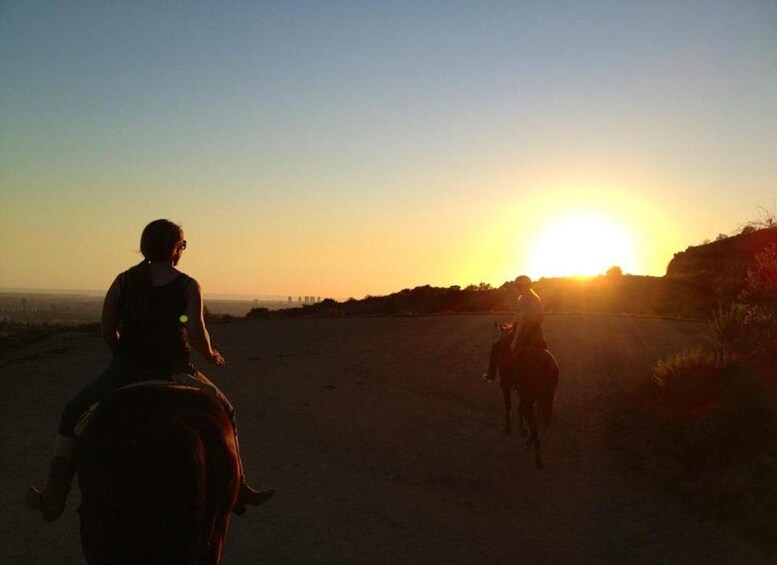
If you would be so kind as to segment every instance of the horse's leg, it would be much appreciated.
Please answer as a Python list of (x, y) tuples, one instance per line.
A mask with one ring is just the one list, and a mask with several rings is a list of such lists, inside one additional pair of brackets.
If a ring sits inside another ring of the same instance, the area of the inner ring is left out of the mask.
[[(521, 379), (522, 375), (516, 374), (514, 376), (516, 380), (516, 390), (518, 394), (519, 398), (518, 416), (519, 424), (519, 433), (521, 438), (527, 438), (527, 434), (526, 419), (523, 413), (521, 389)], [(517, 373), (517, 368), (514, 367), (514, 369)], [(513, 362), (517, 362), (517, 357)]]
[(503, 345), (502, 340), (493, 343), (489, 357), (489, 364), (488, 371), (485, 376), (486, 380), (491, 381), (495, 379), (499, 364), (500, 361), (503, 355)]
[(509, 384), (505, 384), (505, 378), (501, 377), (502, 390), (503, 394), (505, 411), (505, 423), (504, 434), (511, 434), (511, 411), (512, 407), (511, 402), (511, 388)]
[(519, 392), (519, 405), (517, 411), (519, 420), (520, 434), (523, 439), (527, 439), (525, 445), (527, 450), (531, 449), (533, 444), (533, 438), (529, 432), (530, 428), (528, 412), (531, 410), (531, 406), (525, 402), (524, 398)]
[[(527, 421), (525, 416), (519, 405), (518, 415), (519, 417), (519, 431), (521, 438), (526, 439), (528, 434), (527, 427)], [(531, 443), (527, 443), (527, 446), (530, 446)], [(529, 442), (532, 440), (529, 438)]]
[(541, 454), (541, 448), (538, 431), (538, 427), (535, 415), (534, 404), (534, 400), (525, 402), (522, 399), (519, 409), (523, 417), (525, 417), (529, 428), (530, 434), (526, 444), (528, 449), (533, 446), (535, 459), (535, 466), (538, 470), (543, 468)]

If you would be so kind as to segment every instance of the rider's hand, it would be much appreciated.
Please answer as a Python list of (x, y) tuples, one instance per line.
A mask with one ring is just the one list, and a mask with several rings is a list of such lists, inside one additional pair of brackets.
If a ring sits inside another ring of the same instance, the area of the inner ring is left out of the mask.
[(212, 353), (210, 361), (217, 366), (221, 366), (225, 365), (225, 360), (221, 354), (216, 348), (212, 348)]

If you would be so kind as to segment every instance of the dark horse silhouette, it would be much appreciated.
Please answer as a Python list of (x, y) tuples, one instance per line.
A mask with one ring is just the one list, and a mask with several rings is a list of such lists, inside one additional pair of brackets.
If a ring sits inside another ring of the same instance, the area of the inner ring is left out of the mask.
[(82, 547), (88, 564), (218, 564), (239, 486), (239, 463), (231, 421), (222, 404), (215, 398), (196, 388), (163, 384), (141, 384), (116, 391), (98, 406), (82, 436), (78, 467), (79, 484), (82, 492), (81, 506), (79, 510)]
[[(510, 339), (501, 339), (494, 347), (493, 352), (498, 369), (505, 408), (505, 434), (511, 434), (512, 391), (516, 389), (519, 400), (518, 412), (519, 426), (522, 438), (527, 436), (525, 424), (528, 424), (527, 448), (534, 448), (535, 465), (538, 470), (543, 468), (538, 427), (542, 428), (543, 432), (547, 430), (552, 416), (555, 393), (559, 378), (559, 370), (556, 360), (548, 350), (541, 347), (529, 346), (521, 347), (514, 354), (510, 349)], [(504, 338), (512, 329), (512, 324), (503, 324), (498, 327)]]

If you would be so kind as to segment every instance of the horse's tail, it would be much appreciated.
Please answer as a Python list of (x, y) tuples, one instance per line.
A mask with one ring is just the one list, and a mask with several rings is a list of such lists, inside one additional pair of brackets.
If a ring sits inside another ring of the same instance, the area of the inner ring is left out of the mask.
[[(157, 479), (154, 485), (154, 495), (151, 507), (156, 516), (156, 538), (160, 543), (156, 544), (155, 558), (162, 562), (184, 562), (188, 559), (195, 559), (201, 552), (204, 544), (203, 535), (209, 517), (206, 511), (207, 481), (205, 447), (197, 430), (188, 423), (178, 419), (171, 421), (159, 435), (160, 440), (167, 448), (160, 459), (166, 463), (157, 467)], [(168, 541), (175, 540), (175, 544)]]
[(543, 431), (547, 431), (551, 421), (553, 413), (553, 406), (555, 398), (555, 393), (559, 378), (559, 371), (557, 363), (551, 354), (548, 351), (545, 366), (542, 382), (537, 401), (537, 414), (540, 425)]

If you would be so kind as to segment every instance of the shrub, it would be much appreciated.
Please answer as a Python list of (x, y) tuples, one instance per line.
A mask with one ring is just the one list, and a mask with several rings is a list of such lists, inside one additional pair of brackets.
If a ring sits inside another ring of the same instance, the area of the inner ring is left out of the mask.
[(735, 355), (723, 352), (713, 352), (707, 351), (700, 347), (680, 352), (660, 360), (653, 369), (652, 379), (662, 390), (679, 400), (694, 404), (707, 402), (710, 395), (715, 393), (724, 370), (736, 359)]
[(271, 312), (268, 308), (264, 307), (258, 307), (256, 308), (252, 308), (246, 315), (247, 318), (266, 318), (271, 316)]
[(777, 245), (771, 245), (755, 256), (755, 264), (747, 273), (744, 287), (740, 293), (739, 300), (746, 304), (759, 307), (773, 314), (777, 314)]
[(754, 323), (752, 308), (740, 303), (732, 303), (727, 310), (721, 304), (710, 322), (710, 326), (715, 343), (722, 352), (737, 354), (746, 354), (757, 348), (759, 343), (759, 332)]
[(650, 426), (643, 432), (652, 438), (653, 454), (661, 453), (693, 475), (705, 474), (715, 470), (732, 470), (773, 455), (772, 439), (776, 430), (777, 414), (773, 396), (765, 387), (765, 383), (756, 375), (748, 362), (736, 359), (730, 354), (706, 351), (698, 347), (672, 356), (658, 363), (653, 372), (653, 382), (658, 385), (655, 395), (642, 396), (643, 406), (651, 408), (643, 416), (650, 415)]
[(737, 297), (739, 304), (733, 304), (728, 312), (719, 311), (713, 322), (713, 330), (722, 347), (743, 353), (774, 349), (777, 344), (777, 246), (771, 245), (755, 256), (755, 264), (748, 272), (743, 286)]

